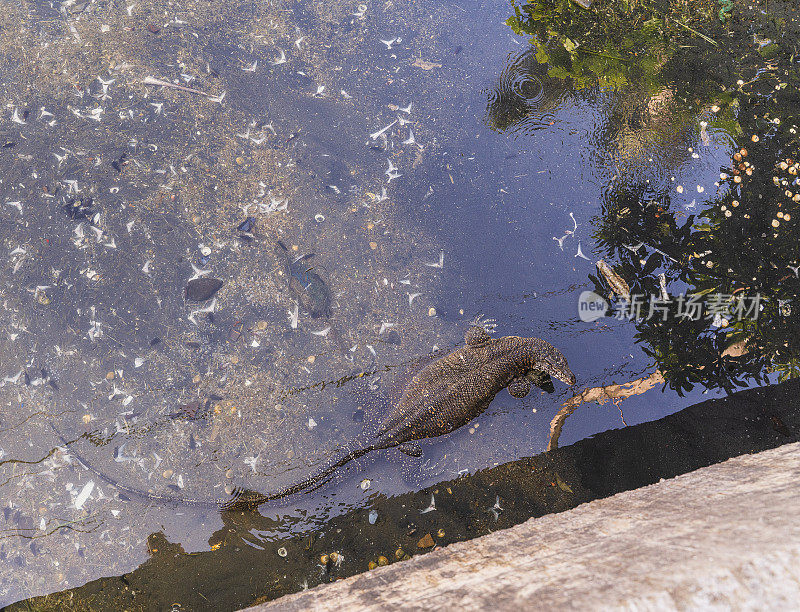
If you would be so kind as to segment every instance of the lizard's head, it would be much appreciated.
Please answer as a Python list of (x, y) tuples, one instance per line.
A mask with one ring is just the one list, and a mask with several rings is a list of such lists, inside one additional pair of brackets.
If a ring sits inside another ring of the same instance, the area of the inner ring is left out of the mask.
[(570, 368), (564, 355), (557, 349), (548, 343), (542, 340), (534, 338), (533, 355), (534, 369), (539, 369), (544, 371), (568, 385), (572, 386), (576, 384), (576, 378)]
[(572, 386), (576, 385), (576, 377), (569, 367), (565, 357), (558, 350), (554, 350), (554, 354), (547, 358), (548, 367), (544, 369), (552, 376), (554, 376), (566, 384)]

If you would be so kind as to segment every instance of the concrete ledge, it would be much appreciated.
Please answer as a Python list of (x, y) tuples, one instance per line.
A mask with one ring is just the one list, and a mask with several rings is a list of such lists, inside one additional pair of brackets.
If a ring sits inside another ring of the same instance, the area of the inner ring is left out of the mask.
[(512, 609), (536, 608), (739, 609), (797, 609), (800, 600), (800, 442), (752, 455), (745, 455), (662, 482), (537, 519), (466, 542), (457, 543), (422, 556), (267, 603), (248, 610), (343, 610)]

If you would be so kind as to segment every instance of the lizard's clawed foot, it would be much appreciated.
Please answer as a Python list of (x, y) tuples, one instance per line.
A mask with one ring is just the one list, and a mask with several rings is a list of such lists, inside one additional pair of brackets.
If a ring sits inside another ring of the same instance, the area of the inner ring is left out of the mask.
[(496, 319), (492, 318), (483, 318), (483, 314), (478, 314), (471, 324), (471, 325), (483, 328), (486, 332), (491, 334), (495, 331), (497, 326)]

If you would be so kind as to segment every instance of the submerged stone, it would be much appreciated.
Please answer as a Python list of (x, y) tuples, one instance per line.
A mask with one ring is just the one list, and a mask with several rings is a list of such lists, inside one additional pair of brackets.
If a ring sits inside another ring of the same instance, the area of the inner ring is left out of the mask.
[(224, 281), (214, 278), (204, 278), (195, 279), (189, 282), (186, 287), (185, 294), (186, 301), (202, 302), (211, 299), (222, 286)]

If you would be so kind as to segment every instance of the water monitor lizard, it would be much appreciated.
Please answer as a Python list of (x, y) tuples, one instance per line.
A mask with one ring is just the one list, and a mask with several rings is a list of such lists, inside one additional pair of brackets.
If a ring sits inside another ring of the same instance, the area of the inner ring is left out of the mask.
[(575, 385), (575, 377), (562, 353), (546, 341), (536, 338), (509, 336), (493, 339), (482, 326), (472, 325), (465, 333), (465, 345), (433, 361), (417, 372), (403, 390), (401, 398), (383, 418), (365, 430), (331, 459), (300, 481), (268, 493), (237, 489), (228, 500), (204, 501), (146, 492), (122, 484), (93, 468), (78, 455), (79, 459), (101, 478), (121, 490), (150, 500), (229, 510), (255, 509), (266, 502), (280, 499), (296, 493), (314, 490), (329, 481), (340, 467), (374, 450), (396, 447), (410, 456), (419, 456), (422, 451), (416, 441), (443, 435), (458, 429), (485, 411), (498, 392), (507, 387), (512, 396), (520, 398), (529, 394), (533, 382), (544, 373), (571, 385)]

